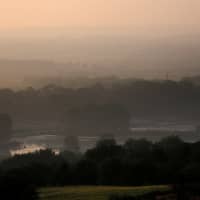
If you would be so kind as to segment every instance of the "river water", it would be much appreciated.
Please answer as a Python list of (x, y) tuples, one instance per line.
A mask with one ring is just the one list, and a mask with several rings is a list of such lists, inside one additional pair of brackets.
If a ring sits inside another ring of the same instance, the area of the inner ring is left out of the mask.
[[(154, 142), (159, 140), (166, 136), (173, 135), (177, 135), (185, 141), (190, 142), (200, 141), (200, 135), (196, 130), (195, 132), (195, 127), (194, 123), (187, 123), (183, 122), (179, 123), (175, 122), (171, 123), (167, 122), (168, 123), (158, 123), (149, 125), (144, 125), (144, 121), (141, 126), (136, 127), (132, 128), (130, 134), (125, 136), (116, 136), (115, 138), (117, 142), (122, 144), (129, 138), (139, 139), (144, 138)], [(32, 133), (29, 131), (22, 134), (18, 133), (12, 138), (12, 141), (20, 144), (14, 148), (11, 148), (10, 152), (12, 155), (28, 153), (36, 151), (43, 149), (50, 148), (57, 153), (58, 153), (64, 149), (64, 142), (65, 136), (60, 135), (53, 131), (47, 131), (51, 134), (44, 134), (46, 133), (41, 134), (40, 131)], [(78, 136), (80, 147), (81, 152), (85, 152), (86, 150), (91, 148), (95, 146), (97, 141), (99, 140), (99, 136)], [(30, 134), (27, 136), (27, 132)]]

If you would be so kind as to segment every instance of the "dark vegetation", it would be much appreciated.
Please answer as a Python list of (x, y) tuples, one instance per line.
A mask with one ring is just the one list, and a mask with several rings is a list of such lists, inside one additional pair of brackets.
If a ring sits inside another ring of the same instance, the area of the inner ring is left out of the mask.
[(11, 199), (15, 194), (15, 199), (29, 199), (37, 197), (35, 188), (49, 186), (80, 185), (109, 185), (130, 186), (166, 184), (182, 185), (188, 183), (192, 183), (197, 185), (200, 181), (200, 143), (198, 142), (192, 144), (184, 142), (175, 136), (171, 136), (156, 143), (152, 143), (144, 139), (138, 140), (129, 139), (124, 145), (117, 145), (114, 139), (100, 140), (97, 144), (95, 148), (89, 150), (82, 155), (78, 154), (63, 152), (56, 156), (51, 150), (46, 150), (24, 155), (17, 155), (9, 159), (2, 161), (0, 165), (0, 188), (2, 195), (7, 194)]
[(6, 142), (11, 138), (12, 132), (12, 121), (11, 117), (7, 114), (0, 114), (0, 138), (2, 143), (5, 142)]
[[(0, 192), (3, 199), (13, 199), (18, 200), (33, 199), (37, 198), (36, 188), (50, 186), (83, 185), (109, 185), (130, 186), (171, 184), (180, 186), (176, 188), (177, 194), (181, 194), (188, 183), (193, 184), (191, 191), (198, 194), (200, 179), (200, 142), (190, 143), (183, 142), (180, 138), (173, 136), (165, 138), (158, 142), (153, 143), (144, 139), (136, 140), (131, 138), (122, 145), (117, 144), (114, 139), (105, 139), (98, 142), (95, 148), (89, 150), (82, 154), (74, 152), (79, 152), (79, 147), (76, 135), (124, 135), (129, 132), (130, 124), (132, 118), (177, 118), (191, 120), (198, 120), (200, 116), (200, 86), (196, 85), (189, 81), (129, 81), (117, 81), (108, 87), (98, 84), (87, 88), (71, 89), (54, 86), (50, 86), (40, 89), (29, 88), (25, 90), (17, 91), (13, 91), (9, 89), (0, 90), (0, 109), (1, 113), (9, 113), (0, 115), (0, 141), (2, 149), (8, 143), (12, 135), (12, 120), (28, 119), (47, 120), (51, 119), (55, 120), (62, 121), (65, 133), (68, 136), (65, 141), (66, 148), (73, 152), (65, 151), (57, 155), (50, 150), (46, 150), (24, 155), (17, 155), (1, 162), (0, 165)], [(124, 199), (133, 199), (133, 197), (124, 197)]]
[(200, 113), (200, 86), (192, 83), (191, 81), (183, 80), (178, 82), (169, 80), (163, 81), (123, 80), (114, 82), (111, 84), (106, 86), (100, 83), (83, 88), (74, 89), (61, 87), (53, 85), (50, 85), (40, 89), (28, 88), (23, 90), (15, 91), (8, 89), (0, 89), (0, 109), (1, 113), (8, 113), (14, 120), (18, 119), (43, 120), (41, 119), (66, 120), (66, 113), (71, 109), (83, 108), (89, 105), (121, 105), (124, 109), (129, 111), (131, 116), (137, 118), (144, 117), (153, 119), (162, 117), (186, 119), (199, 119)]

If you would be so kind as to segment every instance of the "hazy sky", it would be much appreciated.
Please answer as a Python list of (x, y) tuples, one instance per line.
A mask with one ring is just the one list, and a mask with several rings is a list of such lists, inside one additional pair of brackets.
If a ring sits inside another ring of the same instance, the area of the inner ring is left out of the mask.
[[(57, 73), (64, 74), (71, 70), (76, 68), (81, 74), (96, 70), (93, 74), (99, 74), (102, 72), (109, 75), (114, 73), (142, 77), (146, 75), (152, 77), (163, 76), (169, 71), (177, 76), (188, 75), (190, 72), (194, 74), (199, 73), (200, 54), (200, 0), (6, 0), (2, 0), (0, 6), (0, 88), (4, 79), (4, 85), (12, 85), (8, 82), (19, 81), (30, 76), (53, 74)], [(80, 63), (71, 65), (62, 65), (36, 62), (19, 62), (14, 60), (40, 60), (72, 63)], [(43, 73), (39, 70), (44, 68)], [(89, 68), (85, 67), (89, 64)], [(5, 59), (10, 61), (6, 62)]]
[(98, 28), (113, 27), (129, 29), (138, 31), (138, 28), (151, 30), (156, 29), (162, 30), (163, 28), (167, 30), (170, 29), (172, 30), (183, 31), (183, 29), (193, 29), (193, 31), (199, 31), (200, 25), (199, 21), (200, 15), (199, 9), (200, 9), (200, 0), (7, 0), (5, 1), (1, 1), (0, 10), (0, 30), (32, 28), (36, 27), (38, 28), (51, 27), (63, 27), (67, 28), (76, 27), (87, 27)]

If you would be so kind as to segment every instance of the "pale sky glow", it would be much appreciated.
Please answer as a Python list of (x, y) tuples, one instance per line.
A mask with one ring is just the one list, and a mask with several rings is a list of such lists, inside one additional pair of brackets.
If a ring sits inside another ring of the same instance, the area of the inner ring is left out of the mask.
[(25, 83), (22, 81), (28, 77), (45, 76), (52, 76), (56, 74), (75, 74), (79, 76), (114, 75), (120, 76), (147, 77), (163, 77), (167, 72), (172, 73), (174, 78), (188, 75), (200, 73), (199, 67), (200, 59), (200, 0), (0, 0), (0, 88), (3, 86), (16, 86)]
[(104, 27), (125, 27), (133, 30), (139, 27), (148, 29), (150, 28), (157, 29), (168, 26), (173, 28), (177, 26), (177, 29), (187, 26), (196, 30), (199, 29), (200, 7), (200, 0), (7, 0), (0, 3), (0, 30), (9, 29), (17, 29), (29, 27), (72, 27), (95, 27), (99, 28)]

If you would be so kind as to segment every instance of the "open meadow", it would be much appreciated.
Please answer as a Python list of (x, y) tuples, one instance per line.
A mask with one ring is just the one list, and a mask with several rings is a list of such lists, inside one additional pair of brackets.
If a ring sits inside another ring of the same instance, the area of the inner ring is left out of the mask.
[(165, 191), (170, 190), (170, 186), (165, 186), (159, 185), (161, 186), (150, 186), (132, 187), (128, 187), (108, 186), (75, 186), (48, 188), (43, 188), (39, 190), (40, 200), (95, 200), (108, 200), (111, 195), (125, 195), (138, 196), (154, 191)]

